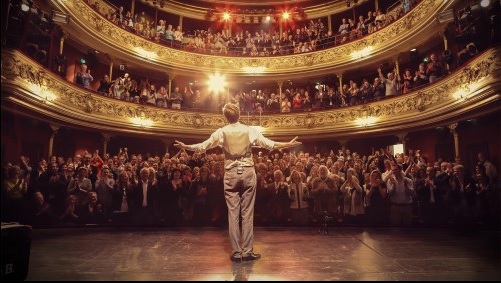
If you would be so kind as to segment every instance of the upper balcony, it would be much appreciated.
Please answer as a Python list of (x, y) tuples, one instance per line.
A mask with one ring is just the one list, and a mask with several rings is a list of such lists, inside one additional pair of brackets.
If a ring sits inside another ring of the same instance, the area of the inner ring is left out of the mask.
[(78, 41), (103, 52), (127, 62), (130, 67), (137, 66), (144, 70), (155, 72), (159, 70), (170, 75), (196, 75), (219, 72), (234, 79), (251, 77), (255, 80), (285, 80), (325, 74), (341, 74), (347, 70), (360, 68), (377, 64), (391, 55), (397, 55), (409, 51), (409, 46), (413, 46), (428, 42), (442, 42), (441, 32), (444, 28), (442, 24), (437, 21), (436, 15), (441, 12), (450, 9), (457, 1), (423, 0), (409, 12), (385, 28), (362, 38), (339, 46), (319, 51), (285, 56), (267, 57), (235, 57), (200, 54), (169, 48), (138, 36), (120, 28), (108, 20), (82, 0), (67, 1), (50, 0), (54, 8), (70, 15), (72, 21), (62, 27), (70, 37), (78, 37)]

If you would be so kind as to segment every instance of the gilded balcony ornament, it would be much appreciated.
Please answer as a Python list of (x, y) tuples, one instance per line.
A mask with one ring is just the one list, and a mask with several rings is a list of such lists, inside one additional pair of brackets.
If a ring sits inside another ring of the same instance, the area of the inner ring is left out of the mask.
[(310, 114), (307, 114), (304, 118), (304, 123), (305, 127), (309, 129), (314, 127), (315, 123), (315, 119), (314, 115)]
[(197, 127), (197, 129), (202, 127), (203, 125), (203, 119), (201, 115), (197, 114), (193, 116), (193, 124), (196, 129)]
[[(258, 58), (239, 58), (199, 54), (168, 48), (133, 34), (111, 23), (98, 13), (82, 0), (73, 0), (75, 1), (57, 2), (56, 5), (75, 18), (82, 20), (77, 23), (85, 23), (85, 29), (94, 29), (96, 37), (100, 37), (112, 47), (121, 49), (125, 52), (139, 46), (147, 51), (158, 55), (153, 61), (186, 69), (191, 67), (208, 69), (217, 68), (224, 72), (230, 73), (235, 72), (242, 72), (242, 68), (248, 66), (264, 66), (269, 74), (299, 71), (306, 68), (326, 68), (335, 64), (345, 62), (354, 62), (355, 59), (350, 58), (351, 53), (371, 45), (376, 50), (384, 49), (389, 45), (397, 43), (411, 34), (414, 29), (421, 27), (425, 22), (429, 22), (435, 10), (448, 4), (441, 0), (427, 0), (421, 1), (409, 12), (385, 28), (372, 34), (368, 35), (361, 40), (357, 40), (337, 47), (305, 54), (298, 54), (286, 56)], [(106, 5), (105, 1), (99, 1), (101, 11)]]
[[(55, 115), (63, 114), (73, 119), (76, 124), (107, 122), (106, 126), (112, 128), (118, 125), (123, 126), (124, 118), (133, 118), (142, 112), (157, 125), (166, 129), (186, 130), (197, 129), (205, 133), (225, 125), (224, 117), (217, 113), (197, 113), (186, 111), (177, 111), (112, 99), (79, 87), (54, 74), (49, 72), (19, 51), (8, 49), (2, 49), (2, 77), (6, 78), (2, 84), (2, 91), (8, 93), (1, 99), (19, 101), (25, 97), (31, 98), (36, 90), (32, 85), (42, 86), (57, 97), (49, 109)], [(451, 94), (459, 88), (469, 89), (468, 95), (488, 93), (487, 101), (479, 100), (479, 103), (488, 103), (493, 99), (497, 99), (494, 93), (499, 81), (501, 66), (499, 53), (500, 47), (494, 47), (481, 54), (471, 62), (433, 84), (425, 86), (416, 92), (396, 96), (361, 106), (342, 107), (329, 110), (272, 115), (263, 115), (259, 117), (259, 125), (277, 131), (286, 131), (305, 130), (312, 133), (317, 133), (327, 130), (335, 130), (349, 127), (354, 119), (362, 117), (375, 117), (379, 120), (401, 122), (402, 117), (410, 117), (417, 112), (422, 112), (426, 110), (450, 112), (450, 108), (459, 107), (455, 105), (457, 101)], [(249, 118), (254, 124), (257, 118), (255, 115)]]
[(416, 96), (416, 109), (421, 112), (425, 110), (426, 109), (425, 104), (425, 97), (424, 99), (425, 94), (423, 92), (419, 91)]
[(92, 112), (94, 108), (94, 100), (91, 94), (90, 93), (86, 93), (85, 98), (85, 111), (88, 113), (92, 113)]

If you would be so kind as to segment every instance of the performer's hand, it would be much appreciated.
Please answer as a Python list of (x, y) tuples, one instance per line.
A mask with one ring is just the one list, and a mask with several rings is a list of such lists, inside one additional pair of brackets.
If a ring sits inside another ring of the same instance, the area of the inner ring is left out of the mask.
[(181, 149), (185, 149), (186, 145), (186, 144), (177, 140), (175, 140), (174, 146)]
[(296, 146), (302, 144), (301, 142), (296, 141), (298, 138), (298, 136), (295, 137), (289, 142), (291, 146)]

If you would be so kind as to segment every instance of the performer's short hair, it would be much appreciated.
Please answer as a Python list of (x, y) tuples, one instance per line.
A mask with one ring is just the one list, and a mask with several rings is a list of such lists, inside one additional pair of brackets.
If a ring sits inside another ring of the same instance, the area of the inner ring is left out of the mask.
[(240, 112), (239, 107), (235, 104), (231, 103), (227, 103), (223, 108), (223, 113), (229, 123), (234, 123), (238, 122), (240, 114)]

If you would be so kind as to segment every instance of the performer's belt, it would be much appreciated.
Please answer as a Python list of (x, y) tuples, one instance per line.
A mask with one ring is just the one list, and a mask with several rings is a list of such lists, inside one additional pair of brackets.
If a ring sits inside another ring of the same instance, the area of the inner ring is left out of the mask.
[(248, 158), (252, 156), (252, 153), (246, 153), (243, 155), (232, 155), (226, 152), (224, 152), (225, 158), (227, 160), (241, 160), (243, 158)]

